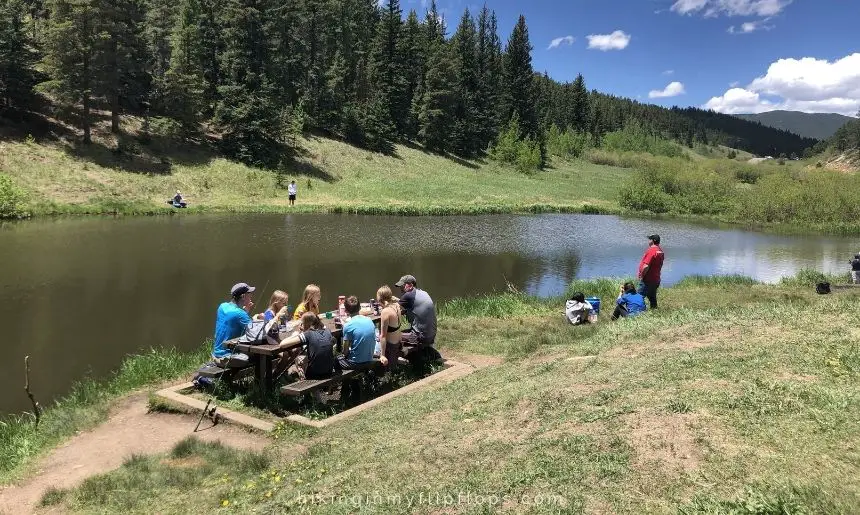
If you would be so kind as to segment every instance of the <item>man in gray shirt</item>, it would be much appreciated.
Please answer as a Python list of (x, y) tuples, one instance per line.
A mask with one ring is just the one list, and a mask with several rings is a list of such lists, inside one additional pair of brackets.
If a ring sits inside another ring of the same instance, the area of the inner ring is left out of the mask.
[(436, 312), (434, 302), (427, 292), (417, 287), (417, 281), (413, 275), (405, 275), (394, 285), (400, 288), (403, 293), (399, 299), (399, 303), (405, 312), (406, 317), (411, 326), (411, 330), (402, 332), (401, 342), (407, 357), (412, 349), (424, 347), (433, 347), (435, 340), (437, 325)]

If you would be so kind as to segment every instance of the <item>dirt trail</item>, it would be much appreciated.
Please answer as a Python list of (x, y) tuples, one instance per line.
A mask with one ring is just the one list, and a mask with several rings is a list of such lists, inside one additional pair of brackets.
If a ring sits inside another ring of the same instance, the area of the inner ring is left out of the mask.
[(223, 424), (211, 427), (211, 422), (204, 420), (200, 431), (193, 433), (196, 417), (188, 415), (157, 413), (147, 413), (147, 399), (144, 393), (128, 397), (116, 407), (107, 421), (94, 429), (75, 436), (43, 458), (30, 478), (17, 485), (0, 488), (0, 513), (17, 514), (33, 512), (42, 495), (49, 487), (66, 488), (75, 486), (88, 477), (118, 468), (126, 458), (133, 454), (150, 454), (168, 451), (181, 440), (192, 434), (205, 441), (219, 441), (241, 449), (262, 450), (268, 443), (268, 439), (262, 435), (250, 433), (234, 426)]

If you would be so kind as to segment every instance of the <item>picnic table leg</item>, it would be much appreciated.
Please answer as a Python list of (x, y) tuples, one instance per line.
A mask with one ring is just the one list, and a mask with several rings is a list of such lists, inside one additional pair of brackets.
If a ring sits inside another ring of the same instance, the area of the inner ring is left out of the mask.
[(267, 355), (259, 355), (257, 362), (257, 368), (256, 372), (258, 385), (264, 393), (270, 391), (271, 391), (273, 385), (272, 372), (272, 357)]

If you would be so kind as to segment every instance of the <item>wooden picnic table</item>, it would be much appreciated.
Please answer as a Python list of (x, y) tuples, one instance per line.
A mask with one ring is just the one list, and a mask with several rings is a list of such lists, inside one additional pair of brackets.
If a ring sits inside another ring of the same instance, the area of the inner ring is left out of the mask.
[[(272, 375), (274, 359), (287, 351), (301, 347), (303, 343), (299, 342), (293, 345), (282, 347), (278, 344), (250, 345), (229, 340), (225, 342), (225, 346), (233, 351), (247, 354), (254, 360), (255, 372), (258, 384), (264, 391), (270, 391), (273, 386), (273, 379)], [(320, 318), (323, 323), (338, 341), (337, 347), (339, 348), (343, 332), (342, 327), (336, 327), (334, 319)], [(368, 316), (378, 328), (380, 322), (380, 316), (374, 315)], [(287, 359), (294, 361), (299, 353), (291, 353)]]

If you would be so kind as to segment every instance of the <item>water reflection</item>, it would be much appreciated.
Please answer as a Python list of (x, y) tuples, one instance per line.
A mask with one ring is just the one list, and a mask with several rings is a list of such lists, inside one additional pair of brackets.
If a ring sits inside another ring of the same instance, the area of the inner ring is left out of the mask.
[[(860, 247), (853, 238), (785, 237), (668, 222), (581, 215), (450, 217), (373, 217), (309, 215), (220, 215), (114, 219), (65, 219), (6, 224), (0, 230), (0, 319), (6, 339), (5, 355), (10, 364), (20, 363), (26, 353), (33, 357), (32, 382), (42, 401), (66, 391), (72, 382), (88, 373), (98, 377), (117, 367), (124, 355), (154, 346), (195, 347), (213, 331), (215, 309), (233, 283), (242, 280), (255, 284), (268, 295), (275, 287), (287, 290), (294, 306), (308, 281), (321, 285), (324, 305), (333, 305), (338, 294), (356, 294), (368, 299), (380, 284), (392, 284), (404, 273), (413, 273), (436, 299), (506, 290), (508, 281), (519, 289), (539, 295), (558, 295), (573, 278), (632, 275), (645, 246), (648, 233), (661, 233), (668, 258), (663, 279), (668, 285), (689, 274), (740, 273), (770, 282), (806, 266), (828, 271), (847, 270), (847, 261)], [(18, 392), (23, 381), (21, 367), (11, 366), (11, 373), (0, 377), (1, 391)], [(28, 408), (24, 393), (0, 397), (0, 413)], [(258, 309), (268, 300), (258, 294)]]

